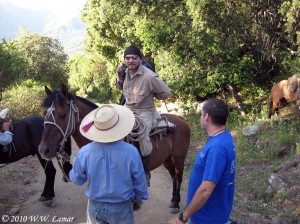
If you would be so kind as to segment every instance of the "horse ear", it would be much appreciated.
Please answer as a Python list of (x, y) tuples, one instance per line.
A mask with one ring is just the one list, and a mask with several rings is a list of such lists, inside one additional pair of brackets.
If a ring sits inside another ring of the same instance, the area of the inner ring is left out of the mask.
[(45, 84), (45, 91), (47, 95), (50, 95), (52, 92)]
[(61, 91), (64, 96), (69, 97), (70, 97), (70, 96), (67, 86), (63, 84), (61, 84)]

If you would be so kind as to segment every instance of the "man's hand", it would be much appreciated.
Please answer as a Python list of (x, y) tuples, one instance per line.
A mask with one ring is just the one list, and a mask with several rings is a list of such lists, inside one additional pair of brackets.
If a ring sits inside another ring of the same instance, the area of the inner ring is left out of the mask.
[(123, 79), (119, 76), (121, 76), (123, 68), (123, 64), (122, 63), (120, 64), (119, 65), (116, 72), (117, 72), (117, 77), (116, 78), (119, 83), (120, 79)]
[(76, 159), (76, 155), (71, 154), (70, 161), (71, 164), (74, 165)]
[(3, 130), (6, 131), (10, 131), (12, 126), (10, 122), (4, 122), (2, 125)]

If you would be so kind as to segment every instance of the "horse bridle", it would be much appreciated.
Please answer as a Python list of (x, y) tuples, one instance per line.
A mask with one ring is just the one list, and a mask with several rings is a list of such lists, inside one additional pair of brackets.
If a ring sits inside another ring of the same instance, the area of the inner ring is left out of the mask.
[[(54, 110), (55, 112), (55, 104), (54, 100), (50, 108), (48, 108), (44, 121), (44, 126), (47, 124), (53, 125), (58, 128), (58, 129), (61, 133), (63, 137), (61, 142), (59, 144), (59, 148), (57, 152), (56, 159), (57, 157), (58, 164), (61, 169), (65, 179), (70, 180), (65, 173), (63, 169), (63, 167), (60, 161), (61, 159), (63, 164), (65, 162), (70, 160), (70, 156), (64, 151), (64, 147), (67, 140), (73, 133), (75, 131), (76, 121), (76, 114), (77, 116), (77, 121), (79, 121), (79, 111), (75, 104), (73, 100), (69, 100), (71, 101), (65, 101), (67, 105), (68, 103), (69, 105), (69, 115), (67, 127), (65, 131), (65, 133), (62, 129), (56, 122), (53, 112)], [(48, 120), (50, 119), (48, 118), (52, 118), (53, 122)]]

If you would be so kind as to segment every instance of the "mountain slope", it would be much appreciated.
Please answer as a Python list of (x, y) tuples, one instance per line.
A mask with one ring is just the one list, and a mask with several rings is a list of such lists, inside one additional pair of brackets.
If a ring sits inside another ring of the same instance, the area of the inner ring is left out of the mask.
[(16, 38), (20, 26), (22, 26), (28, 31), (51, 37), (59, 40), (64, 48), (66, 53), (69, 55), (71, 55), (76, 52), (82, 51), (83, 47), (84, 36), (85, 30), (85, 26), (80, 19), (80, 12), (69, 14), (61, 14), (55, 13), (45, 10), (41, 11), (18, 7), (12, 4), (7, 1), (0, 1), (0, 38), (9, 41)]

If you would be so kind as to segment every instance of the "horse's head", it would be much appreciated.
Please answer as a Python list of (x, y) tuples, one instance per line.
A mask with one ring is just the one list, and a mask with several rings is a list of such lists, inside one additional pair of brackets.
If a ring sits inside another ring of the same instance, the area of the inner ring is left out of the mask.
[(299, 86), (299, 82), (298, 78), (294, 75), (294, 76), (288, 78), (288, 87), (289, 91), (293, 92), (294, 93), (297, 89)]
[(62, 85), (61, 91), (55, 90), (51, 91), (46, 85), (45, 87), (45, 91), (47, 95), (42, 104), (42, 107), (45, 108), (44, 115), (45, 116), (44, 123), (44, 129), (39, 147), (39, 151), (42, 157), (49, 160), (56, 157), (57, 153), (62, 151), (64, 144), (69, 136), (74, 132), (77, 120), (78, 112), (73, 100), (73, 96), (68, 90), (66, 86)]

